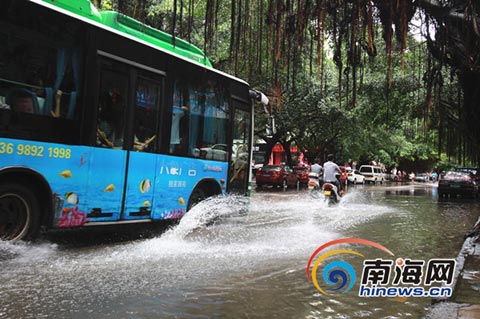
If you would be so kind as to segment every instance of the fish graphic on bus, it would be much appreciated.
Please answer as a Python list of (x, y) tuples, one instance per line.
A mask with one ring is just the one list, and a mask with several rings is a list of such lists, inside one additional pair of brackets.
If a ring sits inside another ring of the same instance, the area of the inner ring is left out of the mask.
[(104, 192), (111, 192), (115, 190), (115, 188), (114, 184), (109, 184), (104, 190)]
[(58, 174), (61, 176), (65, 178), (70, 178), (72, 177), (72, 173), (71, 171), (67, 169), (68, 170), (65, 170)]
[(74, 205), (78, 205), (79, 201), (78, 196), (76, 193), (72, 192), (67, 192), (65, 195), (65, 201), (70, 204)]
[(143, 195), (143, 193), (147, 193), (150, 189), (152, 185), (150, 179), (144, 179), (140, 184), (140, 191)]

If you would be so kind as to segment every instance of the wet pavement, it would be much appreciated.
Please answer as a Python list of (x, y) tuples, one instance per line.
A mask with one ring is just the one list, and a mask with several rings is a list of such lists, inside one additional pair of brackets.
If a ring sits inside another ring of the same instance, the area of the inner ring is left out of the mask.
[[(380, 243), (393, 251), (395, 255), (414, 259), (455, 258), (462, 247), (465, 235), (480, 216), (480, 200), (459, 200), (438, 201), (434, 185), (366, 185), (351, 188), (340, 204), (332, 207), (307, 193), (305, 189), (284, 191), (268, 188), (254, 191), (249, 203), (234, 197), (209, 200), (199, 204), (176, 225), (152, 236), (121, 240), (98, 233), (79, 233), (68, 241), (43, 239), (33, 244), (16, 244), (0, 242), (0, 319), (55, 318), (113, 318), (117, 319), (170, 318), (193, 319), (227, 318), (332, 319), (363, 318), (387, 319), (416, 318), (442, 319), (476, 314), (475, 295), (476, 261), (465, 258), (463, 274), (458, 286), (463, 291), (470, 291), (472, 298), (458, 293), (463, 299), (437, 303), (431, 308), (431, 298), (361, 298), (354, 293), (323, 295), (304, 277), (307, 260), (320, 245), (339, 238), (363, 238)], [(363, 261), (353, 257), (349, 260), (356, 269), (361, 269)], [(380, 257), (374, 250), (371, 257)]]

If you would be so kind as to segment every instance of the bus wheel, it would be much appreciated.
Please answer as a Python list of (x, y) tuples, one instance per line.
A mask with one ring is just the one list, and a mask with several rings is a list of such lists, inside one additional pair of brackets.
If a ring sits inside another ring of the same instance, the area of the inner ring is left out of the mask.
[(190, 197), (188, 204), (187, 211), (188, 211), (201, 201), (205, 199), (207, 197), (205, 192), (202, 187), (198, 187), (196, 188), (195, 188)]
[(0, 239), (7, 240), (33, 240), (38, 233), (39, 227), (39, 207), (38, 202), (32, 191), (20, 184), (0, 185)]

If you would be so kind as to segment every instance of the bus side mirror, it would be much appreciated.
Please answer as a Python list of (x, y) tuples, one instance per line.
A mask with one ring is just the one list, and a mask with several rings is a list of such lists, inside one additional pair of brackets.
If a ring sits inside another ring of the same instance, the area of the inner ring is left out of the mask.
[(273, 131), (269, 125), (267, 123), (266, 128), (266, 135), (269, 139), (270, 138), (273, 136)]
[(272, 137), (276, 132), (275, 122), (275, 118), (273, 116), (269, 116), (267, 120), (266, 129), (266, 133), (267, 137)]
[(269, 100), (267, 96), (261, 92), (256, 90), (249, 90), (250, 97), (254, 99), (258, 102), (262, 103), (263, 105), (267, 105), (269, 104)]
[(267, 96), (264, 94), (260, 92), (260, 103), (264, 104), (262, 105), (267, 105), (269, 104), (269, 100)]

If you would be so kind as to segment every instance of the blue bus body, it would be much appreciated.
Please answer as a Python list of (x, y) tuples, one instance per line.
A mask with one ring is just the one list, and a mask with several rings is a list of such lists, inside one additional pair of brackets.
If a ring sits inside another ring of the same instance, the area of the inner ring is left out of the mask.
[(91, 222), (103, 222), (123, 220), (149, 219), (156, 220), (181, 218), (186, 211), (192, 191), (201, 180), (214, 180), (220, 190), (227, 177), (228, 164), (223, 162), (193, 159), (171, 156), (83, 146), (75, 146), (4, 138), (0, 138), (0, 148), (1, 164), (4, 169), (11, 167), (22, 167), (27, 170), (32, 170), (44, 178), (60, 201), (56, 206), (55, 216), (52, 227), (71, 227), (82, 226)]
[[(195, 204), (204, 198), (231, 192), (246, 194), (249, 180), (252, 137), (252, 99), (248, 83), (213, 68), (196, 48), (185, 43), (174, 50), (164, 43), (168, 37), (129, 18), (114, 13), (82, 14), (76, 11), (92, 6), (85, 0), (74, 10), (69, 7), (72, 1), (6, 0), (0, 13), (0, 41), (2, 45), (0, 57), (0, 240), (33, 240), (41, 229), (64, 228), (179, 219)], [(136, 29), (134, 33), (126, 32), (128, 28)]]

